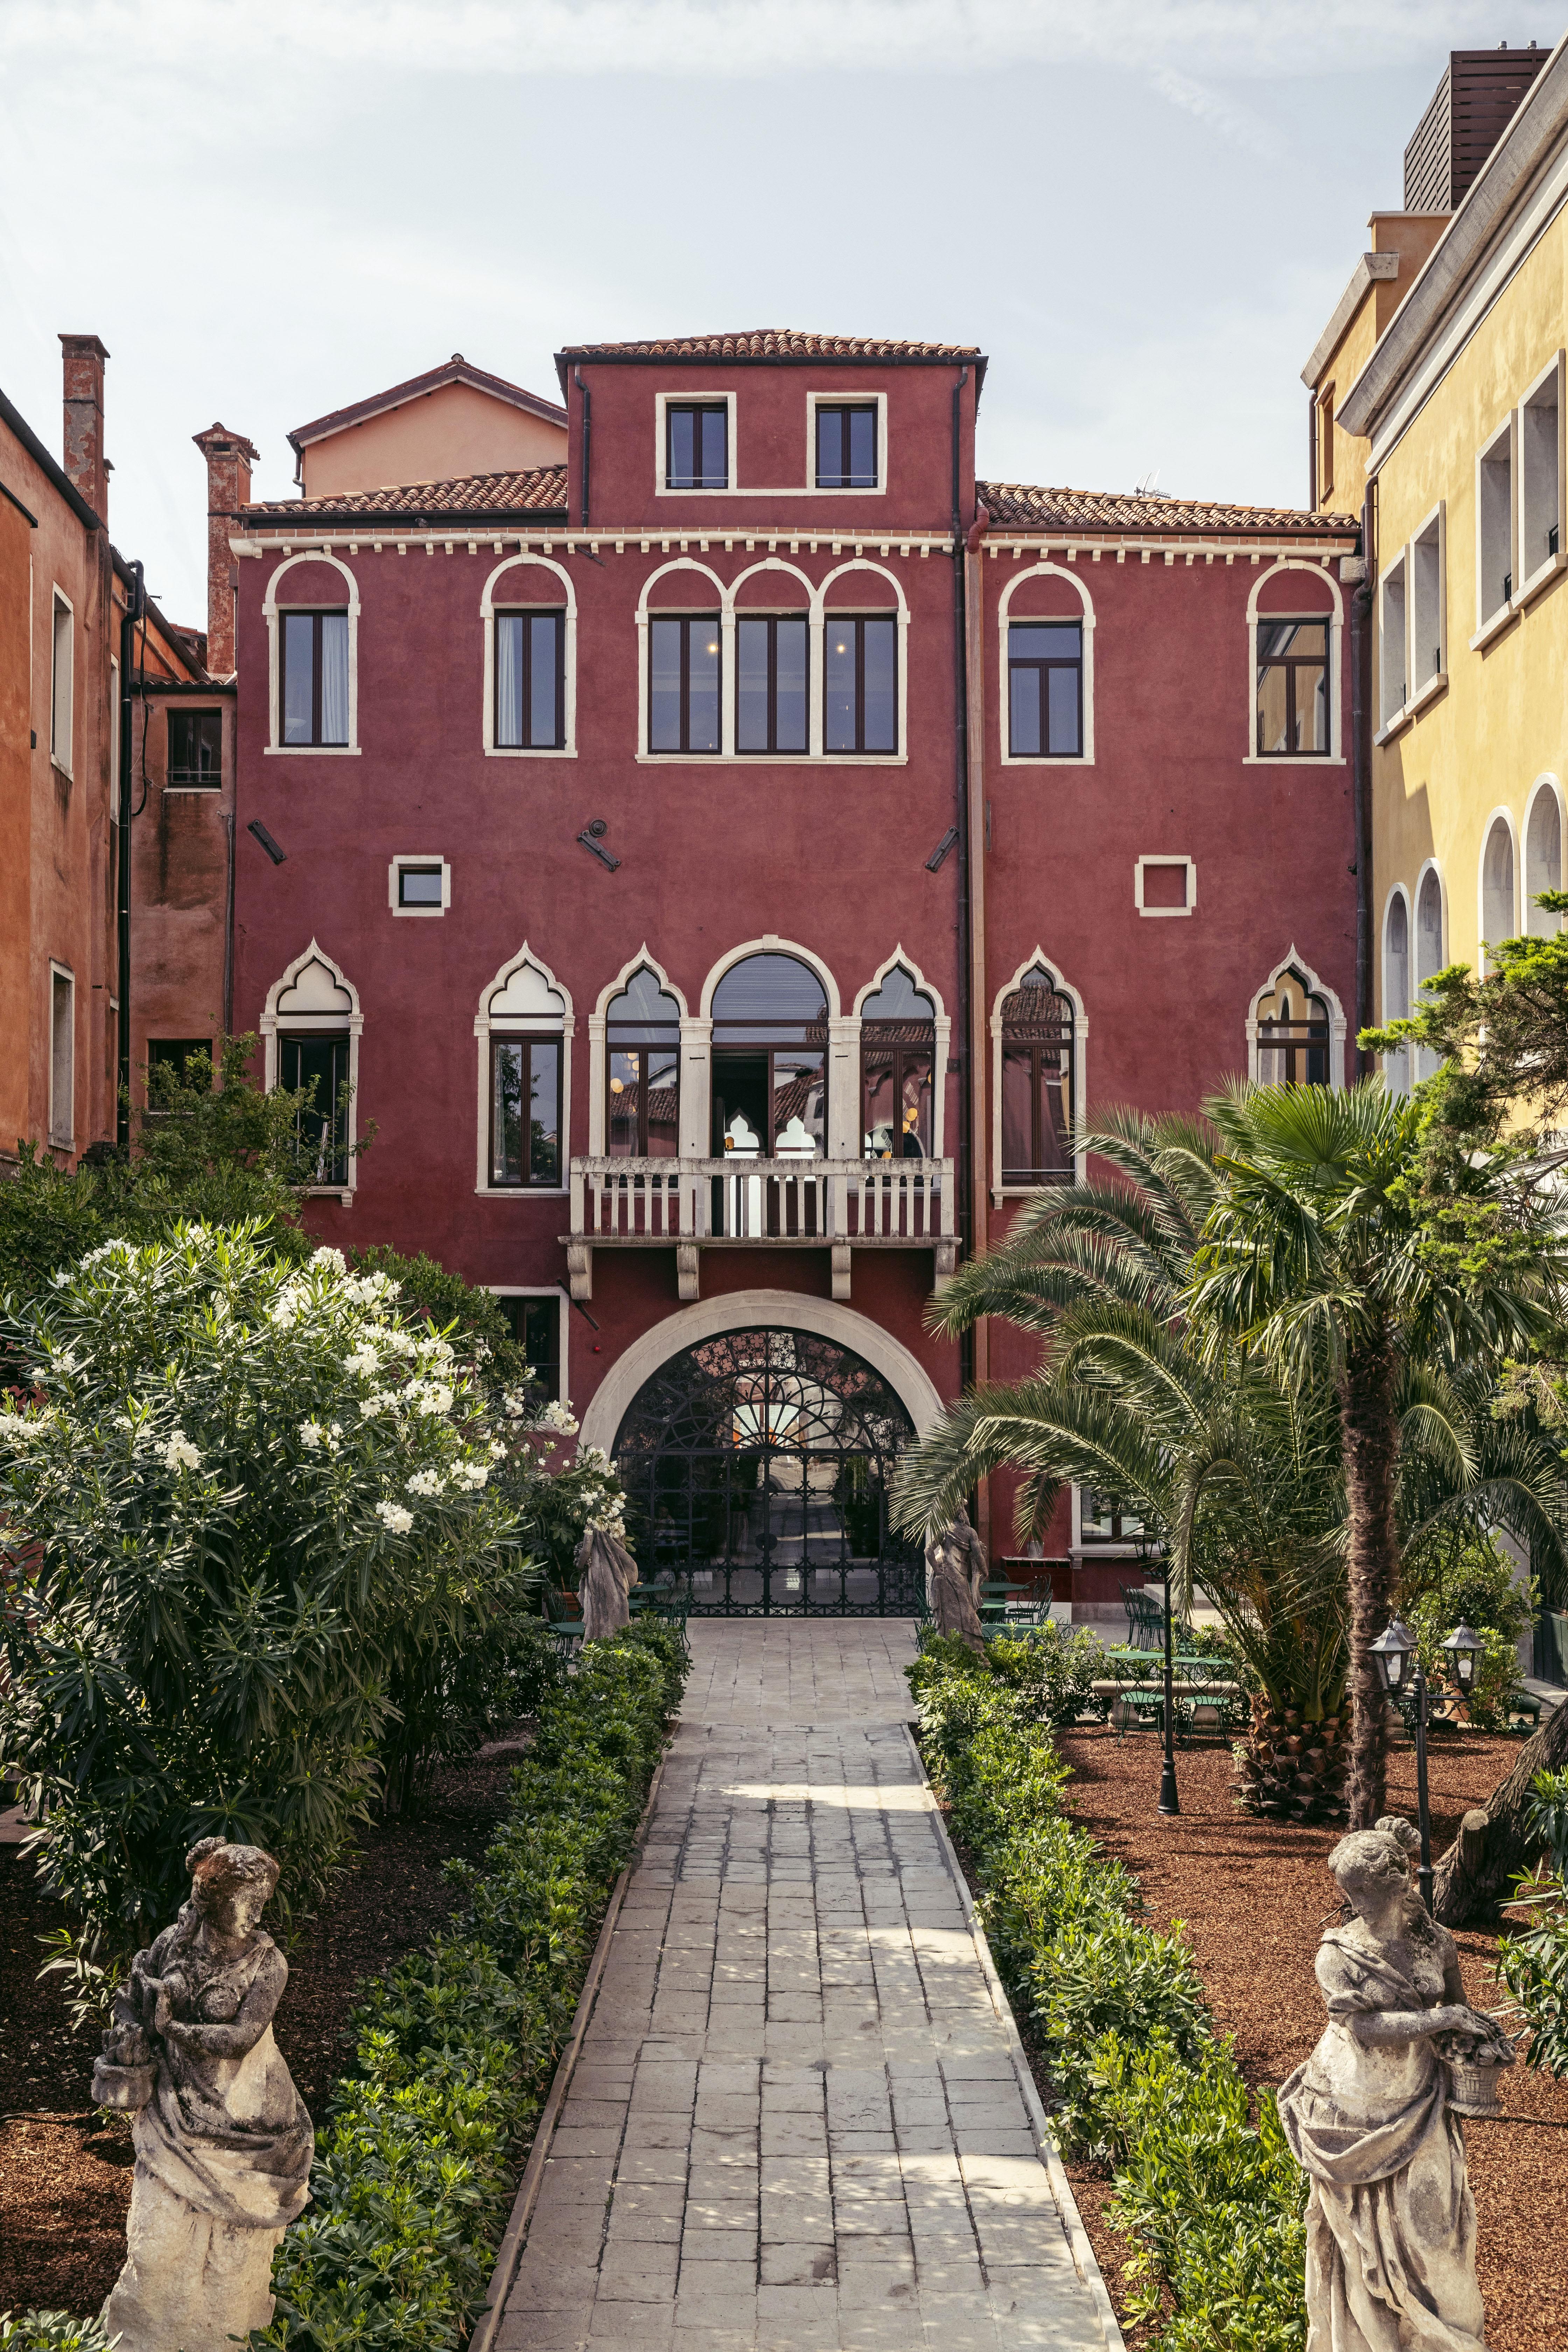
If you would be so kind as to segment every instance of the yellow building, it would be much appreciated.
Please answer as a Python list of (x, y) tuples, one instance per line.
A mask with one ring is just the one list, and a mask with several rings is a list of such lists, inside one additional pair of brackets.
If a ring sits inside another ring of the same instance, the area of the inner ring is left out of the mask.
[[(1360, 781), (1369, 802), (1363, 860), (1364, 959), (1363, 1018), (1392, 1019), (1408, 1013), (1422, 981), (1452, 961), (1485, 970), (1486, 942), (1558, 924), (1531, 902), (1562, 879), (1568, 751), (1568, 593), (1558, 586), (1568, 555), (1564, 521), (1565, 319), (1568, 315), (1568, 40), (1551, 53), (1503, 52), (1513, 78), (1495, 145), (1477, 162), (1453, 212), (1373, 215), (1373, 240), (1304, 374), (1311, 393), (1317, 496), (1362, 509), (1369, 581)], [(1392, 1084), (1409, 1084), (1408, 1055), (1385, 1069)], [(1504, 68), (1495, 52), (1483, 54), (1498, 89)]]

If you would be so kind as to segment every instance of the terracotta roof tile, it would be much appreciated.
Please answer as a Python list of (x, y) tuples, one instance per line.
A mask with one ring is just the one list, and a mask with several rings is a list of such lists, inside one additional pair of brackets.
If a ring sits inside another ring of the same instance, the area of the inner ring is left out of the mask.
[(980, 501), (994, 521), (1056, 530), (1233, 532), (1253, 534), (1354, 532), (1359, 527), (1356, 517), (1336, 513), (1226, 504), (1131, 493), (1109, 493), (981, 481), (975, 486)]
[(558, 360), (603, 358), (622, 359), (697, 358), (712, 360), (823, 359), (972, 361), (981, 357), (977, 348), (940, 343), (813, 334), (789, 328), (567, 347), (557, 355)]
[(380, 488), (373, 491), (311, 499), (292, 499), (253, 504), (242, 510), (247, 520), (269, 524), (328, 517), (382, 516), (410, 520), (419, 516), (433, 520), (528, 511), (564, 512), (567, 496), (566, 467), (555, 466)]

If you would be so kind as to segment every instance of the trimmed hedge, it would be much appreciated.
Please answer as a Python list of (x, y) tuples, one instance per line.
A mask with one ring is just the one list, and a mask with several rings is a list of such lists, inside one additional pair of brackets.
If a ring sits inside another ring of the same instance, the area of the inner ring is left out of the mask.
[(1113, 2223), (1133, 2240), (1132, 2271), (1145, 2282), (1133, 2316), (1160, 2322), (1149, 2352), (1300, 2352), (1306, 2336), (1304, 2283), (1306, 2179), (1287, 2148), (1271, 2093), (1259, 2097), (1257, 2116), (1227, 2038), (1218, 2033), (1180, 1927), (1163, 1934), (1144, 1923), (1137, 1881), (1119, 1864), (1101, 1860), (1090, 1834), (1063, 1816), (1060, 1793), (1070, 1775), (1050, 1741), (1037, 1695), (1004, 1682), (962, 1645), (926, 1634), (909, 1678), (920, 1707), (923, 1751), (983, 1888), (976, 1905), (1014, 2007), (1028, 2019), (1052, 2086), (1052, 2127), (1064, 2152), (1096, 2159), (1114, 2172)]
[(457, 1930), (366, 1983), (350, 2023), (356, 2041), (354, 2071), (339, 2082), (318, 2142), (310, 2207), (286, 2235), (275, 2266), (276, 2317), (250, 2344), (313, 2352), (397, 2347), (397, 2352), (452, 2352), (479, 2312), (520, 2168), (569, 2030), (608, 1895), (627, 1855), (685, 1675), (682, 1643), (667, 1629), (640, 1623), (615, 1641), (584, 1644), (577, 1670), (542, 1706), (534, 1744), (512, 1779), (511, 1805), (480, 1872), (460, 1862), (447, 1866), (469, 1900)]

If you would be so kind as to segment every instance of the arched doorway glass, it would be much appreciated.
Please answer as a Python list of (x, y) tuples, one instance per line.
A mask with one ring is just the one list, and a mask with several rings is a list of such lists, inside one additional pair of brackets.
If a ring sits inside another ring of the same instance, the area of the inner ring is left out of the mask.
[(673, 1356), (641, 1387), (623, 1419), (612, 1451), (628, 1497), (628, 1529), (645, 1580), (672, 1580), (689, 1590), (694, 1614), (909, 1614), (923, 1575), (919, 1546), (889, 1529), (886, 1490), (895, 1462), (915, 1435), (909, 1412), (885, 1380), (853, 1351), (818, 1336), (780, 1328), (751, 1328), (718, 1335)]

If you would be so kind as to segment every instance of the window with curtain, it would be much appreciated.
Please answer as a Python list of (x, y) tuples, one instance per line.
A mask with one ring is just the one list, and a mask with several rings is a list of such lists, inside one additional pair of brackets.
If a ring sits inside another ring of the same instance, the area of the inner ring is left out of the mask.
[(559, 749), (564, 747), (564, 610), (499, 613), (495, 615), (495, 744), (500, 749)]
[(607, 1007), (605, 1034), (606, 1077), (605, 1148), (608, 1156), (636, 1159), (674, 1157), (679, 1152), (679, 1006), (648, 967), (642, 966)]
[(870, 1159), (924, 1159), (932, 1153), (932, 1110), (935, 1045), (934, 1008), (931, 999), (917, 989), (911, 973), (896, 965), (861, 1008), (862, 1152)]
[(279, 1036), (279, 1084), (289, 1092), (305, 1090), (308, 1097), (296, 1117), (296, 1137), (310, 1171), (307, 1181), (323, 1186), (347, 1183), (347, 1088), (350, 1082), (350, 1038), (347, 1033), (312, 1033)]
[[(1422, 880), (1416, 905), (1415, 950), (1416, 1003), (1420, 1003), (1423, 985), (1445, 967), (1445, 949), (1442, 889), (1436, 870), (1429, 868)], [(1420, 1047), (1415, 1052), (1414, 1076), (1420, 1081), (1433, 1075), (1437, 1066), (1436, 1056), (1429, 1048)]]
[(797, 958), (783, 953), (762, 953), (733, 965), (720, 981), (712, 1000), (712, 1146), (714, 1153), (820, 1156), (826, 1151), (827, 1010), (823, 984), (816, 972)]
[(1073, 1182), (1076, 1173), (1073, 1155), (1075, 1021), (1072, 1001), (1056, 987), (1048, 973), (1037, 966), (1027, 972), (1002, 1006), (1002, 1181), (1005, 1187)]
[(347, 746), (349, 740), (349, 625), (347, 611), (289, 611), (279, 613), (279, 741), (285, 745)]
[(1329, 668), (1330, 625), (1325, 618), (1268, 618), (1257, 622), (1257, 751), (1260, 757), (1329, 753)]
[(752, 753), (803, 753), (809, 749), (808, 688), (809, 685), (808, 621), (805, 614), (741, 614), (736, 625), (736, 751)]
[(648, 625), (648, 749), (653, 752), (716, 753), (721, 750), (721, 621), (718, 613), (651, 618)]
[(1082, 753), (1082, 696), (1083, 630), (1079, 621), (1026, 621), (1008, 624), (1009, 756), (1013, 758), (1080, 757)]
[(1261, 1085), (1306, 1084), (1327, 1086), (1330, 1080), (1331, 1016), (1327, 1000), (1313, 992), (1304, 974), (1289, 967), (1257, 1007), (1258, 1079)]
[(1526, 929), (1531, 937), (1554, 937), (1562, 928), (1562, 917), (1535, 904), (1541, 892), (1560, 890), (1562, 884), (1562, 817), (1555, 793), (1549, 785), (1538, 791), (1530, 815), (1525, 845)]
[[(1396, 890), (1389, 902), (1385, 921), (1384, 1014), (1384, 1024), (1410, 1018), (1410, 950), (1408, 916), (1404, 893)], [(1384, 1077), (1392, 1092), (1407, 1093), (1410, 1082), (1410, 1050), (1408, 1045), (1384, 1057)]]
[[(1482, 859), (1482, 919), (1483, 945), (1494, 949), (1516, 934), (1515, 904), (1515, 864), (1512, 836), (1507, 824), (1500, 817), (1494, 822), (1488, 837)], [(1487, 955), (1488, 969), (1496, 970), (1494, 956)]]
[(898, 626), (893, 617), (847, 614), (828, 612), (825, 625), (825, 749), (827, 752), (892, 753), (898, 751)]
[(563, 1038), (557, 1035), (492, 1035), (490, 1039), (490, 1181), (495, 1187), (557, 1187), (561, 1181)]

